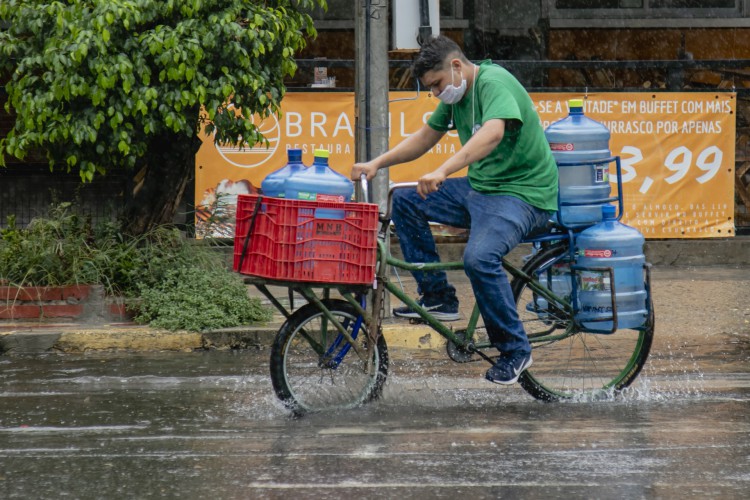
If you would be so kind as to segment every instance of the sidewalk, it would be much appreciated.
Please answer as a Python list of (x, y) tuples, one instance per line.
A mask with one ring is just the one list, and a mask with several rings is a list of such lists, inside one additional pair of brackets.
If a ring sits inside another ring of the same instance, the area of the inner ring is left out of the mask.
[[(173, 332), (130, 323), (116, 323), (100, 324), (0, 322), (0, 353), (15, 354), (50, 352), (75, 353), (106, 350), (149, 351), (167, 350), (176, 351), (188, 351), (202, 349), (268, 348), (284, 318), (280, 314), (276, 314), (270, 323), (204, 332)], [(675, 290), (675, 283), (689, 281), (696, 274), (715, 281), (732, 280), (735, 275), (750, 280), (750, 237), (739, 237), (723, 240), (648, 241), (646, 247), (647, 260), (654, 265), (653, 278), (659, 291)], [(387, 319), (382, 326), (389, 346), (417, 349), (443, 349), (445, 340), (425, 325), (414, 325), (402, 320)], [(461, 271), (450, 272), (450, 280), (458, 289), (459, 297), (470, 297), (471, 293), (467, 278)], [(458, 260), (464, 246), (459, 243), (442, 243), (439, 248), (444, 260)], [(462, 300), (462, 314), (465, 319), (451, 325), (456, 329), (461, 328), (469, 316), (472, 299)], [(401, 275), (400, 279), (409, 296), (416, 296), (416, 287), (410, 275)], [(271, 292), (283, 303), (288, 304), (287, 288), (272, 288)], [(528, 252), (528, 248), (519, 248), (509, 257), (516, 262)], [(251, 286), (250, 293), (269, 303), (255, 288)], [(733, 291), (738, 297), (746, 297), (747, 289)], [(671, 327), (659, 319), (659, 328)], [(302, 298), (294, 300), (297, 307), (304, 303)], [(676, 289), (685, 289), (685, 283), (677, 285)], [(702, 294), (700, 286), (693, 293)], [(657, 301), (657, 317), (660, 305)], [(401, 304), (390, 304), (395, 308)]]

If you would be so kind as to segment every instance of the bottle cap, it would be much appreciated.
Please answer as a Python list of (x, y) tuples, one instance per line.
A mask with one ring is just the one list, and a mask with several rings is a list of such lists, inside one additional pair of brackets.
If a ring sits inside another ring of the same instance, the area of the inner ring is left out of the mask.
[(329, 158), (329, 151), (326, 149), (317, 149), (315, 150), (314, 151), (314, 157), (323, 158)]
[(569, 103), (569, 111), (571, 115), (583, 115), (583, 99), (570, 99), (568, 105)]
[(291, 148), (287, 150), (288, 160), (293, 161), (301, 161), (302, 155), (302, 150), (300, 149)]
[(610, 204), (606, 204), (602, 206), (602, 215), (603, 219), (614, 219), (616, 218), (615, 213), (616, 215), (616, 207)]

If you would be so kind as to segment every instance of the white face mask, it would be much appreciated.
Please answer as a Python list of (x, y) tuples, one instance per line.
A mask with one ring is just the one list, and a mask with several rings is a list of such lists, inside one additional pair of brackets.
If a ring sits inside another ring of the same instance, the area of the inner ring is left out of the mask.
[[(440, 93), (437, 97), (444, 103), (450, 105), (455, 104), (461, 100), (465, 93), (467, 87), (467, 83), (466, 79), (462, 77), (460, 85), (456, 86), (452, 84), (445, 87)], [(454, 75), (452, 68), (452, 76)]]

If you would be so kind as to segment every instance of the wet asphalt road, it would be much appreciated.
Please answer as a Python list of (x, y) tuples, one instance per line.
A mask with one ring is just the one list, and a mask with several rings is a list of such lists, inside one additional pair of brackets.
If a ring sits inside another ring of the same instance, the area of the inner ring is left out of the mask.
[(275, 401), (268, 374), (268, 350), (179, 353), (104, 353), (0, 357), (0, 499), (73, 498), (180, 498), (184, 499), (307, 498), (659, 498), (750, 498), (750, 306), (746, 303), (749, 270), (673, 276), (669, 289), (656, 289), (657, 331), (651, 358), (632, 390), (615, 401), (548, 404), (535, 401), (518, 387), (502, 388), (483, 381), (484, 364), (454, 365), (442, 352), (393, 350), (391, 371), (382, 400), (361, 408), (294, 419)]
[(294, 419), (275, 401), (268, 378), (265, 351), (174, 354), (63, 356), (3, 359), (0, 363), (2, 382), (0, 421), (0, 498), (286, 498), (290, 495), (306, 498), (454, 498), (465, 494), (477, 498), (746, 498), (750, 490), (750, 373), (645, 375), (622, 400), (592, 403), (545, 404), (534, 401), (519, 388), (499, 388), (483, 381), (469, 368), (437, 359), (394, 359), (394, 369), (382, 401), (359, 409)]

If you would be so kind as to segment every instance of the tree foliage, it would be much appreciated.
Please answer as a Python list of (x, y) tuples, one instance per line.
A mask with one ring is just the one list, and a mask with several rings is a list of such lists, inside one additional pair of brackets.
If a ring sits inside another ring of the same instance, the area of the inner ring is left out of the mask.
[[(22, 160), (29, 152), (39, 148), (47, 152), (51, 166), (62, 163), (88, 181), (112, 168), (137, 168), (164, 141), (195, 147), (196, 134), (204, 124), (218, 141), (236, 144), (265, 142), (252, 120), (253, 115), (266, 116), (277, 113), (285, 90), (283, 79), (297, 70), (293, 57), (304, 46), (306, 37), (315, 34), (309, 13), (317, 6), (325, 7), (325, 0), (1, 0), (0, 17), (6, 28), (0, 28), (0, 82), (5, 74), (8, 99), (5, 110), (16, 115), (15, 127), (0, 142), (0, 166), (9, 154)], [(199, 113), (202, 104), (206, 114)]]

